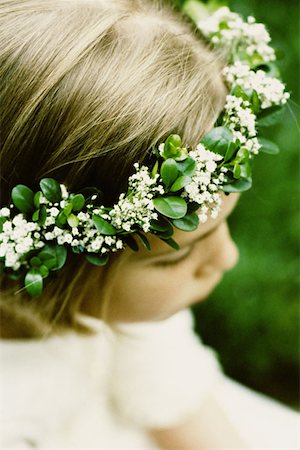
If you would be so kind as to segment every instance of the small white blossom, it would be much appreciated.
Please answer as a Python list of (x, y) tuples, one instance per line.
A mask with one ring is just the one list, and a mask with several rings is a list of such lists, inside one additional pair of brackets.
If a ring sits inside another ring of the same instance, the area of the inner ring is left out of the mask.
[(0, 217), (8, 217), (10, 216), (10, 212), (9, 208), (5, 207), (4, 207), (0, 209)]
[(247, 22), (243, 21), (242, 17), (238, 14), (230, 11), (228, 7), (223, 7), (216, 10), (213, 14), (198, 22), (197, 25), (203, 35), (210, 39), (215, 46), (227, 50), (229, 54), (237, 53), (240, 55), (246, 55), (260, 57), (263, 61), (267, 62), (275, 60), (275, 53), (273, 48), (269, 46), (270, 36), (263, 24), (259, 23), (255, 23), (255, 20), (252, 16), (248, 17)]
[(205, 223), (208, 219), (209, 210), (211, 215), (214, 210), (214, 215), (219, 212), (221, 204), (221, 198), (218, 192), (220, 189), (224, 180), (224, 176), (223, 174), (216, 176), (215, 171), (217, 167), (217, 162), (221, 160), (222, 156), (207, 150), (202, 144), (198, 144), (196, 150), (189, 152), (189, 156), (193, 158), (196, 162), (196, 170), (189, 184), (185, 186), (183, 197), (188, 197), (190, 201), (195, 202), (199, 204), (199, 211), (198, 213), (200, 222)]
[(288, 92), (285, 92), (285, 86), (279, 79), (268, 76), (262, 69), (255, 72), (246, 64), (239, 61), (234, 64), (226, 67), (223, 71), (226, 80), (229, 85), (233, 85), (234, 84), (240, 86), (245, 90), (252, 89), (256, 91), (260, 100), (262, 109), (268, 108), (274, 105), (281, 105), (285, 104), (290, 96)]

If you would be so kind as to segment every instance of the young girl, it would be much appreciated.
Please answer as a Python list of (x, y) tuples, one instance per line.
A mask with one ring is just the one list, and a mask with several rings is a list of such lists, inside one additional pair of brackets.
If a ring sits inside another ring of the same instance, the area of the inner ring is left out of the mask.
[[(219, 53), (212, 53), (195, 27), (169, 6), (142, 0), (0, 0), (1, 150), (1, 254), (3, 270), (1, 305), (1, 436), (3, 449), (113, 449), (124, 450), (171, 449), (190, 450), (213, 449), (296, 449), (296, 413), (234, 383), (223, 376), (214, 352), (204, 346), (194, 334), (189, 306), (206, 298), (225, 272), (237, 262), (237, 252), (225, 222), (238, 200), (237, 174), (249, 169), (245, 161), (249, 139), (239, 152), (243, 128), (241, 110), (239, 125), (224, 130), (229, 109)], [(200, 147), (199, 154), (187, 152), (196, 147), (205, 133), (208, 148), (230, 142), (222, 157)], [(210, 132), (226, 103), (228, 109), (217, 139)], [(196, 176), (208, 187), (205, 194), (188, 190)], [(233, 194), (215, 192), (225, 179)], [(32, 237), (28, 251), (26, 247), (25, 228)], [(133, 252), (139, 237), (151, 251), (140, 244), (139, 251)], [(11, 241), (24, 238), (11, 252)], [(16, 207), (22, 214), (9, 221)], [(242, 184), (251, 178), (248, 172), (241, 176)], [(224, 161), (223, 170), (212, 176)], [(143, 204), (143, 222), (138, 216)], [(250, 135), (252, 148), (258, 143)], [(89, 230), (81, 241), (81, 230)], [(225, 159), (235, 163), (226, 168)], [(107, 258), (110, 246), (115, 251)], [(201, 155), (207, 158), (201, 167)], [(197, 203), (197, 215), (191, 208)], [(23, 219), (30, 212), (31, 221)]]

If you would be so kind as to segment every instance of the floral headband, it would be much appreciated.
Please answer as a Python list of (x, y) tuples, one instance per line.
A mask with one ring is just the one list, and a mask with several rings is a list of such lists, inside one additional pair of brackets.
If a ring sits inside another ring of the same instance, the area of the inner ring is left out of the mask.
[(26, 291), (32, 296), (39, 296), (43, 289), (44, 279), (64, 266), (69, 252), (83, 254), (90, 263), (101, 266), (107, 264), (110, 252), (115, 252), (127, 245), (134, 250), (138, 250), (138, 240), (150, 251), (150, 245), (145, 233), (154, 234), (175, 249), (180, 248), (172, 238), (174, 228), (187, 231), (194, 230), (209, 218), (217, 218), (221, 204), (221, 192), (243, 192), (251, 187), (251, 165), (255, 156), (261, 152), (274, 154), (279, 152), (275, 144), (260, 136), (261, 129), (274, 123), (289, 97), (282, 82), (278, 78), (278, 70), (275, 64), (275, 52), (269, 45), (270, 37), (263, 24), (256, 23), (254, 18), (249, 16), (245, 23), (239, 15), (232, 12), (226, 7), (221, 7), (196, 25), (212, 46), (226, 52), (228, 64), (222, 72), (229, 92), (226, 98), (225, 106), (212, 130), (204, 136), (195, 150), (183, 146), (180, 136), (172, 134), (152, 152), (155, 162), (151, 168), (134, 164), (135, 173), (129, 177), (127, 192), (121, 194), (117, 203), (110, 208), (101, 204), (101, 192), (94, 188), (77, 193), (69, 193), (64, 185), (51, 178), (45, 178), (40, 181), (40, 190), (35, 193), (27, 186), (17, 185), (12, 189), (10, 206), (0, 209), (0, 268), (3, 273), (14, 279), (23, 279)]

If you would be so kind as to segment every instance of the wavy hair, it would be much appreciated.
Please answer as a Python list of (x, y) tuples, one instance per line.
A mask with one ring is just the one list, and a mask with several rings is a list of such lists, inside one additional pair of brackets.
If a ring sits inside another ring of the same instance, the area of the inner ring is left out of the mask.
[[(197, 144), (204, 133), (211, 128), (224, 102), (225, 91), (220, 75), (219, 57), (207, 48), (192, 24), (168, 4), (156, 1), (134, 0), (113, 0), (108, 2), (99, 0), (0, 0), (0, 41), (1, 199), (4, 206), (9, 200), (9, 193), (14, 185), (21, 183), (38, 190), (38, 179), (48, 176), (55, 178), (75, 192), (86, 186), (97, 186), (103, 193), (106, 204), (112, 204), (125, 189), (135, 161), (147, 163), (150, 149), (173, 132), (180, 134), (184, 142), (192, 146)], [(76, 327), (76, 314), (85, 296), (93, 290), (101, 300), (101, 290), (105, 283), (104, 277), (97, 277), (96, 269), (77, 256), (70, 256), (66, 266), (37, 299), (29, 299), (24, 290), (18, 290), (18, 282), (2, 281), (2, 323), (7, 335), (12, 336), (17, 328), (22, 336), (35, 336), (55, 322), (57, 327)]]

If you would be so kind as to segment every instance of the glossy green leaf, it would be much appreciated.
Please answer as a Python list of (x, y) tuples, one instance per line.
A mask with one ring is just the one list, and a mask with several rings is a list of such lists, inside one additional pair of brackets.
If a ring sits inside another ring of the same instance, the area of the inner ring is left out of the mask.
[(94, 214), (92, 217), (92, 220), (96, 227), (99, 232), (104, 235), (115, 235), (117, 232), (117, 230), (107, 221), (101, 217)]
[(242, 192), (246, 191), (250, 189), (252, 185), (252, 179), (250, 178), (240, 178), (240, 179), (233, 182), (234, 183), (224, 185), (222, 189), (224, 192), (229, 193), (238, 192)]
[(197, 214), (196, 213), (192, 213), (192, 214), (186, 216), (180, 219), (176, 219), (172, 220), (172, 224), (177, 228), (184, 231), (193, 231), (197, 229), (199, 224), (199, 218)]
[(43, 192), (39, 191), (35, 193), (34, 196), (34, 205), (36, 209), (37, 207), (37, 210), (40, 206), (40, 200), (42, 193)]
[(160, 216), (158, 220), (152, 220), (151, 223), (151, 230), (157, 231), (160, 232), (167, 232), (171, 233), (170, 235), (174, 234), (173, 233), (173, 229), (172, 226), (169, 221), (165, 218)]
[(39, 210), (37, 210), (33, 213), (32, 217), (32, 221), (34, 222), (37, 222), (39, 219)]
[(64, 210), (62, 210), (66, 217), (70, 216), (69, 215), (72, 211), (73, 207), (72, 202), (68, 202), (70, 203), (67, 203), (65, 207), (62, 209)]
[(232, 132), (224, 126), (214, 128), (201, 139), (201, 143), (208, 149), (218, 154), (225, 155), (231, 142), (232, 142), (233, 138)]
[(161, 177), (166, 187), (168, 187), (172, 185), (172, 184), (176, 179), (178, 175), (178, 170), (177, 165), (174, 159), (169, 158), (163, 162), (160, 172)]
[(187, 205), (184, 199), (179, 197), (171, 196), (169, 197), (158, 197), (153, 200), (153, 203), (156, 210), (163, 215), (170, 218), (177, 219), (184, 217), (187, 211)]
[(46, 221), (47, 215), (47, 209), (45, 205), (42, 205), (39, 211), (39, 219), (38, 221), (39, 225), (44, 225)]
[(60, 185), (57, 181), (51, 178), (43, 178), (40, 182), (40, 187), (46, 199), (52, 203), (60, 202), (61, 198), (62, 200), (62, 195)]
[(70, 226), (70, 227), (74, 228), (78, 226), (79, 225), (79, 221), (77, 216), (73, 214), (70, 214), (67, 219), (67, 221)]
[(224, 162), (227, 162), (231, 160), (237, 151), (239, 145), (240, 144), (235, 141), (234, 141), (230, 143), (225, 154), (224, 158)]
[(103, 266), (107, 264), (109, 257), (108, 255), (97, 255), (99, 254), (88, 253), (86, 256), (87, 261), (94, 265), (99, 266)]
[(284, 109), (282, 106), (275, 106), (262, 110), (258, 117), (257, 124), (258, 127), (268, 127), (273, 125), (279, 122), (282, 118), (283, 113)]
[(149, 251), (151, 250), (151, 246), (148, 239), (147, 238), (144, 234), (138, 232), (137, 235), (141, 240), (145, 248)]
[(241, 169), (239, 165), (240, 164), (235, 164), (233, 171), (233, 174), (234, 178), (239, 179), (241, 175)]
[(257, 93), (254, 89), (252, 94), (251, 101), (251, 106), (254, 114), (258, 114), (261, 108), (261, 106), (258, 94)]
[(67, 217), (62, 209), (58, 215), (55, 222), (57, 226), (62, 227), (67, 223)]
[(81, 210), (84, 207), (85, 203), (85, 199), (83, 195), (81, 194), (76, 194), (73, 198), (72, 196), (71, 202), (72, 206), (72, 210), (76, 212)]
[(171, 238), (167, 239), (162, 239), (163, 241), (164, 242), (174, 249), (177, 250), (181, 249), (180, 248), (179, 244), (173, 239)]
[(151, 177), (153, 178), (157, 175), (159, 166), (159, 164), (157, 160), (153, 167), (151, 173)]
[(40, 267), (42, 263), (41, 262), (40, 258), (39, 258), (35, 256), (31, 258), (30, 261), (30, 265), (33, 267)]
[(47, 243), (39, 253), (38, 256), (41, 260), (42, 262), (49, 270), (56, 271), (62, 268), (64, 265), (66, 261), (67, 255), (67, 249), (64, 247), (60, 245), (48, 245)]
[(126, 244), (134, 251), (137, 252), (139, 249), (139, 247), (136, 241), (132, 235), (125, 235), (123, 239)]
[(28, 213), (33, 212), (34, 208), (34, 194), (32, 190), (31, 189), (24, 185), (18, 184), (20, 185), (15, 186), (12, 190), (11, 196), (13, 204), (24, 214)]
[(182, 142), (180, 136), (175, 134), (171, 134), (166, 140), (164, 146), (164, 157), (167, 158), (173, 158), (177, 156), (179, 156), (182, 144)]
[(25, 277), (25, 287), (27, 292), (33, 297), (39, 296), (42, 292), (43, 288), (43, 279), (39, 269), (35, 268), (31, 268), (27, 273)]
[(183, 175), (184, 176), (179, 177), (172, 185), (170, 189), (172, 193), (173, 192), (176, 192), (180, 190), (191, 182), (191, 178), (187, 176)]
[(188, 157), (183, 161), (175, 163), (177, 164), (178, 171), (183, 175), (190, 176), (192, 176), (195, 172), (196, 168), (196, 164), (195, 160), (190, 157)]
[(251, 178), (252, 172), (251, 166), (249, 162), (244, 163), (246, 164), (240, 164), (241, 173), (241, 177), (244, 178)]
[(47, 267), (45, 265), (41, 265), (39, 268), (39, 270), (43, 278), (45, 278), (49, 275), (49, 271)]
[(267, 139), (259, 137), (261, 138), (258, 138), (259, 143), (263, 146), (260, 149), (261, 152), (271, 154), (278, 154), (280, 151), (278, 145), (273, 142)]

